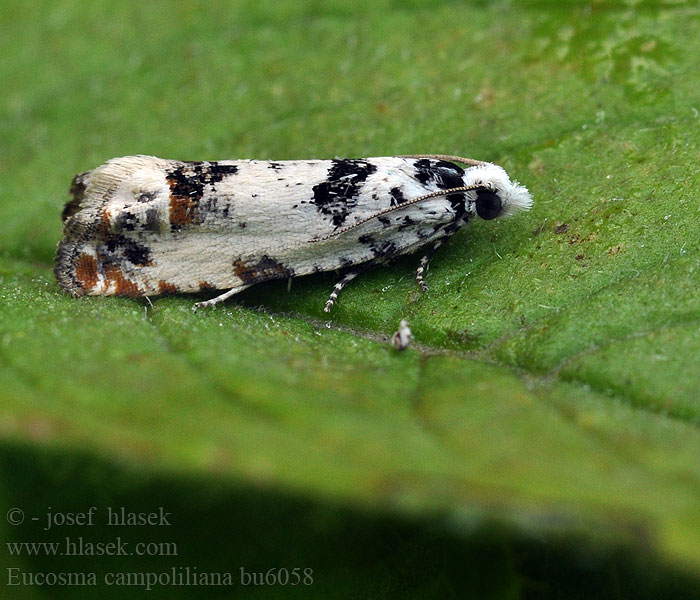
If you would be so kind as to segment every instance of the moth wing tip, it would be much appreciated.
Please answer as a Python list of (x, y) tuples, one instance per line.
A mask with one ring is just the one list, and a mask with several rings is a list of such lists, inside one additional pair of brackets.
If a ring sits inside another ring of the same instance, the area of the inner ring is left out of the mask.
[(54, 275), (59, 287), (66, 293), (74, 297), (78, 297), (86, 294), (86, 290), (77, 281), (75, 269), (69, 258), (57, 255), (53, 270)]

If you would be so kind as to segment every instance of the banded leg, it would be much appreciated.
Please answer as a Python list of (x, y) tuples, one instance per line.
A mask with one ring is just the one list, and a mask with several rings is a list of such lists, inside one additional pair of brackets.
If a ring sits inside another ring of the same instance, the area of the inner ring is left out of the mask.
[(251, 285), (245, 285), (236, 287), (235, 287), (209, 300), (204, 301), (195, 303), (193, 307), (193, 310), (204, 307), (214, 306), (215, 305), (223, 302), (229, 298), (233, 295), (247, 289)]
[(438, 248), (462, 227), (470, 222), (471, 214), (465, 211), (463, 204), (460, 209), (456, 211), (455, 217), (455, 221), (446, 227), (443, 234), (433, 245), (421, 259), (416, 272), (416, 280), (422, 291), (427, 292), (429, 288), (425, 283), (423, 277), (424, 271), (428, 269), (429, 263)]
[(425, 255), (421, 259), (416, 272), (416, 280), (423, 292), (428, 292), (428, 287), (424, 281), (423, 275), (425, 270), (429, 267), (429, 263), (436, 251), (443, 243), (446, 238), (441, 238), (435, 242)]
[(359, 270), (352, 271), (346, 274), (334, 287), (326, 303), (324, 308), (324, 312), (328, 313), (331, 309), (335, 302), (340, 292), (348, 283), (354, 279), (359, 275), (367, 269), (357, 269)]

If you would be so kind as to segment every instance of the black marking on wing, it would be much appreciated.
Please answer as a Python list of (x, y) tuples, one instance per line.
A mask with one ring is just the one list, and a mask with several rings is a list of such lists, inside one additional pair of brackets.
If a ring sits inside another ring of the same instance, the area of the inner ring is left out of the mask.
[(406, 201), (406, 199), (402, 191), (399, 187), (395, 187), (390, 190), (390, 194), (392, 198), (390, 206), (396, 206), (401, 204)]
[(217, 162), (182, 162), (165, 175), (170, 188), (170, 222), (172, 230), (180, 230), (183, 226), (193, 223), (202, 223), (202, 217), (199, 208), (199, 204), (204, 194), (205, 185), (215, 184), (222, 180), (225, 176), (234, 174), (238, 172), (238, 167), (234, 165), (224, 165)]
[[(139, 267), (152, 265), (151, 251), (148, 247), (124, 235), (122, 229), (122, 221), (118, 218), (111, 221), (108, 211), (103, 210), (95, 230), (95, 246), (98, 263), (105, 268), (114, 266), (120, 270), (124, 267), (128, 268), (127, 262)], [(128, 212), (121, 216), (132, 217)]]
[(126, 210), (119, 214), (112, 227), (115, 233), (120, 233), (123, 231), (134, 231), (139, 224), (139, 220), (135, 214)]
[(320, 183), (313, 187), (314, 201), (319, 212), (330, 217), (334, 226), (341, 227), (355, 206), (363, 184), (369, 176), (377, 170), (376, 166), (364, 160), (356, 159), (337, 159), (332, 161), (332, 165), (328, 173), (326, 181)]
[(235, 165), (223, 165), (216, 162), (185, 162), (169, 172), (166, 176), (173, 196), (186, 197), (196, 201), (201, 199), (205, 185), (214, 184), (222, 180), (225, 176), (237, 173), (239, 168)]
[(401, 223), (398, 229), (401, 231), (413, 228), (413, 226), (417, 223), (408, 215), (406, 215), (401, 221)]
[(145, 213), (145, 223), (143, 226), (145, 230), (150, 232), (157, 233), (162, 232), (164, 224), (159, 216), (159, 212), (157, 208), (148, 208)]
[(146, 246), (126, 237), (111, 233), (106, 239), (102, 240), (96, 244), (96, 253), (99, 258), (99, 262), (104, 266), (115, 265), (123, 269), (125, 260), (138, 267), (151, 266), (153, 263), (150, 249)]
[(358, 242), (363, 245), (368, 247), (375, 259), (387, 260), (399, 254), (399, 249), (394, 241), (388, 240), (378, 242), (376, 238), (370, 234), (364, 234), (358, 237)]
[(122, 241), (121, 248), (124, 256), (128, 261), (137, 266), (147, 266), (152, 264), (151, 253), (149, 248), (130, 239), (126, 238)]
[(268, 280), (292, 277), (294, 276), (294, 269), (274, 259), (267, 255), (264, 255), (259, 258), (250, 260), (250, 259), (245, 260), (241, 257), (235, 258), (232, 263), (235, 275), (241, 279), (245, 284), (250, 284)]
[(414, 164), (416, 171), (415, 178), (424, 185), (432, 181), (436, 182), (441, 189), (447, 189), (457, 187), (464, 186), (463, 178), (464, 170), (457, 165), (446, 161), (429, 159), (419, 159)]
[(80, 210), (82, 202), (85, 196), (86, 189), (86, 185), (85, 181), (90, 173), (89, 171), (77, 174), (76, 174), (72, 180), (69, 192), (73, 198), (65, 204), (61, 215), (62, 221), (65, 221)]
[[(447, 161), (430, 159), (421, 159), (414, 162), (415, 174), (415, 178), (423, 185), (434, 183), (438, 188), (443, 190), (465, 186), (463, 177), (464, 171), (461, 167)], [(455, 222), (460, 222), (466, 211), (466, 196), (464, 192), (449, 194), (445, 196), (454, 211), (455, 218)]]
[(147, 191), (139, 194), (136, 198), (137, 201), (141, 203), (145, 203), (153, 201), (158, 195), (156, 191)]
[(388, 260), (393, 258), (400, 254), (400, 250), (397, 246), (395, 242), (391, 241), (384, 241), (378, 246), (370, 248), (376, 258), (384, 260)]

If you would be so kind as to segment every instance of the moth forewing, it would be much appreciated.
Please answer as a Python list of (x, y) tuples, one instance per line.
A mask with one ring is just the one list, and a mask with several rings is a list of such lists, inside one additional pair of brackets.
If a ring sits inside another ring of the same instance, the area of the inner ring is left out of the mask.
[[(258, 282), (338, 269), (349, 269), (344, 278), (336, 285), (325, 307), (329, 310), (342, 288), (362, 270), (424, 247), (428, 249), (417, 270), (417, 282), (425, 289), (422, 275), (434, 249), (477, 214), (487, 219), (529, 208), (531, 201), (529, 193), (496, 165), (441, 155), (290, 161), (235, 160), (212, 162), (186, 162), (139, 156), (117, 158), (96, 169), (76, 176), (71, 187), (72, 198), (64, 209), (64, 238), (59, 244), (54, 271), (60, 286), (72, 294), (146, 296), (175, 293), (227, 290), (222, 294), (198, 305), (213, 305)], [(472, 165), (463, 170), (456, 162)]]

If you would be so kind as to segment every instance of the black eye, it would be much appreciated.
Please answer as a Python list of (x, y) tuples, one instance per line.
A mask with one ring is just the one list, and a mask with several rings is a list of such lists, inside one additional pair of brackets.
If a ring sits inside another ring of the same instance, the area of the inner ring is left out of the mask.
[(479, 217), (486, 220), (494, 219), (500, 215), (502, 211), (502, 202), (499, 196), (495, 193), (491, 191), (483, 189), (477, 190), (476, 211)]

